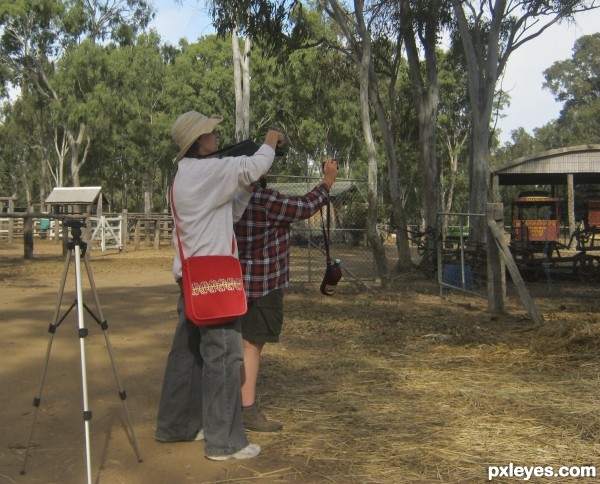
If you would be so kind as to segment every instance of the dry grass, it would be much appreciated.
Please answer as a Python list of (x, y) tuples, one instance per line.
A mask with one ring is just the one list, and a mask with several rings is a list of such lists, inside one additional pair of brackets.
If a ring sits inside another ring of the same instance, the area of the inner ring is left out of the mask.
[[(392, 292), (370, 295), (341, 291), (335, 299), (319, 299), (316, 304), (306, 304), (312, 293), (291, 290), (286, 300), (286, 323), (282, 345), (270, 347), (265, 358), (259, 390), (270, 415), (287, 423), (283, 438), (256, 435), (270, 452), (296, 461), (294, 480), (306, 482), (484, 482), (487, 477), (487, 465), (556, 466), (597, 465), (600, 448), (600, 412), (598, 408), (600, 323), (593, 313), (562, 312), (561, 317), (547, 313), (547, 324), (537, 331), (524, 333), (520, 329), (529, 324), (518, 305), (512, 308), (513, 316), (491, 317), (485, 310), (485, 302), (454, 294), (440, 299), (425, 280)], [(282, 479), (291, 480), (288, 469)]]
[[(573, 282), (529, 287), (547, 322), (539, 329), (522, 332), (530, 323), (522, 306), (512, 297), (508, 316), (490, 316), (485, 301), (455, 293), (439, 296), (435, 283), (417, 272), (400, 275), (394, 290), (369, 294), (344, 283), (333, 298), (323, 298), (315, 286), (294, 286), (286, 293), (285, 324), (280, 345), (266, 345), (257, 392), (266, 415), (284, 422), (285, 431), (274, 434), (253, 433), (250, 438), (264, 447), (260, 458), (228, 466), (226, 477), (216, 482), (449, 483), (486, 482), (489, 465), (572, 466), (600, 464), (600, 382), (600, 287), (589, 287)], [(116, 273), (166, 265), (156, 254), (140, 253), (95, 258), (95, 272)], [(45, 267), (43, 258), (32, 265), (5, 266), (0, 275), (19, 271), (22, 282)], [(146, 363), (160, 373), (162, 361)], [(569, 482), (553, 478), (534, 482)], [(515, 477), (494, 482), (515, 482)], [(581, 484), (586, 479), (572, 479)]]

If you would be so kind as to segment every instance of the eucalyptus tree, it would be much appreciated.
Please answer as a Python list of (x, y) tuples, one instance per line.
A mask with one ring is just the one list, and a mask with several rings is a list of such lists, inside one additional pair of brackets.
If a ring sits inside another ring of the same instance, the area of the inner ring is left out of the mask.
[[(552, 25), (558, 22), (572, 20), (575, 14), (598, 7), (600, 3), (595, 0), (495, 0), (487, 2), (478, 1), (452, 0), (457, 28), (462, 46), (465, 54), (472, 119), (472, 129), (470, 143), (470, 162), (469, 213), (485, 213), (489, 187), (489, 165), (488, 158), (491, 138), (490, 123), (497, 80), (501, 75), (511, 54), (528, 41), (541, 35)], [(484, 222), (473, 225), (470, 236), (472, 241), (482, 241), (484, 236)]]
[[(271, 170), (286, 174), (313, 176), (318, 175), (320, 164), (327, 156), (335, 156), (340, 166), (340, 177), (366, 177), (365, 167), (360, 161), (365, 156), (361, 141), (360, 111), (358, 97), (356, 69), (345, 55), (322, 43), (312, 48), (293, 51), (283, 58), (276, 59), (262, 53), (260, 44), (255, 47), (252, 69), (253, 122), (260, 131), (273, 124), (285, 134), (288, 145), (285, 167), (275, 163)], [(313, 11), (311, 21), (314, 29), (330, 35), (331, 26), (323, 23), (317, 13)]]
[(167, 85), (170, 80), (168, 74), (169, 67), (165, 59), (159, 36), (153, 32), (138, 36), (132, 43), (108, 50), (106, 76), (108, 89), (106, 93), (111, 99), (106, 107), (106, 118), (110, 123), (102, 126), (101, 139), (105, 141), (101, 147), (102, 151), (95, 149), (94, 153), (101, 162), (104, 180), (121, 180), (113, 186), (109, 183), (106, 189), (126, 208), (143, 211), (148, 214), (167, 205), (169, 182), (174, 169), (172, 161), (172, 146), (169, 133), (172, 122), (171, 106), (167, 98)]
[[(53, 81), (58, 70), (65, 67), (59, 65), (62, 58), (68, 56), (66, 64), (73, 71), (77, 70), (71, 61), (84, 58), (73, 52), (79, 49), (97, 54), (93, 46), (102, 46), (109, 42), (128, 43), (137, 31), (147, 26), (152, 14), (149, 4), (142, 0), (111, 1), (93, 0), (88, 1), (76, 0), (59, 1), (49, 0), (41, 3), (33, 0), (17, 0), (9, 5), (5, 2), (0, 11), (0, 27), (2, 34), (2, 45), (0, 49), (0, 57), (10, 71), (8, 78), (23, 91), (34, 89), (53, 103), (54, 112), (60, 114), (60, 131), (67, 137), (71, 158), (71, 170), (72, 182), (76, 187), (79, 183), (79, 174), (91, 147), (92, 137), (85, 111), (82, 107), (86, 93), (79, 89), (76, 100), (63, 97), (74, 94), (73, 90), (63, 89)], [(81, 84), (90, 86), (87, 82), (92, 75), (86, 71), (87, 78)], [(92, 63), (85, 61), (88, 67)]]
[[(290, 49), (325, 43), (346, 53), (352, 60), (358, 73), (360, 118), (368, 164), (368, 190), (367, 197), (369, 205), (366, 228), (366, 234), (372, 249), (376, 265), (383, 285), (389, 284), (390, 279), (389, 266), (382, 242), (376, 229), (378, 212), (378, 153), (371, 118), (371, 102), (378, 102), (372, 82), (374, 78), (374, 66), (372, 61), (373, 43), (371, 29), (379, 11), (377, 6), (367, 9), (362, 0), (355, 0), (355, 10), (351, 13), (336, 0), (328, 1), (317, 1), (318, 11), (323, 12), (336, 23), (338, 37), (315, 36), (303, 8), (298, 2), (275, 2), (267, 0), (249, 0), (245, 2), (234, 2), (221, 0), (219, 4), (219, 14), (214, 15), (215, 23), (219, 32), (227, 31), (229, 24), (218, 15), (232, 16), (231, 12), (239, 9), (244, 12), (252, 12), (247, 23), (240, 26), (249, 31), (256, 42), (260, 42), (262, 47), (278, 54), (288, 55)], [(389, 167), (389, 183), (398, 185), (397, 166), (392, 163)], [(379, 129), (384, 128), (382, 135), (386, 143), (390, 146), (392, 138), (389, 134), (389, 126), (380, 124)], [(401, 204), (395, 204), (399, 212), (396, 220), (400, 225), (405, 225)], [(385, 120), (385, 109), (376, 109), (378, 120)], [(397, 186), (391, 186), (390, 193), (394, 196), (399, 193)], [(404, 257), (408, 257), (408, 244), (405, 237), (405, 249), (402, 253)], [(394, 153), (393, 148), (386, 149), (386, 153)], [(394, 50), (399, 54), (399, 47)]]
[(236, 139), (238, 142), (248, 138), (250, 134), (250, 95), (251, 91), (250, 80), (250, 56), (252, 43), (250, 36), (246, 35), (241, 40), (235, 27), (231, 33), (232, 43), (232, 55), (234, 74), (234, 84), (236, 107), (235, 115), (236, 125)]
[(25, 102), (18, 101), (10, 105), (6, 104), (3, 113), (3, 121), (0, 125), (0, 141), (2, 145), (0, 152), (0, 163), (2, 167), (0, 191), (3, 195), (16, 195), (20, 186), (24, 193), (27, 209), (31, 210), (33, 206), (33, 197), (34, 181), (32, 176), (34, 172), (29, 161), (35, 153), (35, 148), (34, 144), (35, 136), (32, 136), (33, 124), (30, 117), (30, 106)]
[(115, 101), (106, 82), (108, 75), (108, 50), (89, 40), (85, 40), (76, 48), (67, 50), (63, 56), (56, 62), (56, 68), (46, 87), (52, 94), (53, 103), (52, 108), (60, 120), (69, 145), (70, 159), (70, 175), (73, 186), (80, 186), (80, 173), (89, 158), (93, 137), (110, 125), (110, 108)]
[(505, 143), (502, 147), (495, 150), (491, 159), (491, 165), (496, 166), (512, 162), (518, 158), (534, 154), (539, 151), (545, 151), (545, 149), (537, 139), (528, 133), (523, 127), (511, 131), (510, 142)]
[(438, 75), (440, 90), (440, 100), (437, 118), (438, 132), (437, 138), (438, 146), (438, 155), (441, 161), (441, 197), (442, 211), (447, 213), (456, 210), (457, 204), (459, 211), (466, 212), (468, 206), (467, 191), (468, 181), (468, 145), (471, 123), (470, 109), (468, 98), (466, 76), (462, 64), (450, 50), (439, 54), (439, 71)]
[(600, 143), (600, 32), (592, 35), (582, 36), (574, 44), (572, 57), (554, 63), (544, 71), (545, 80), (544, 87), (550, 90), (556, 101), (564, 103), (559, 117), (553, 124), (557, 125), (554, 131), (560, 132), (560, 146), (552, 146), (548, 148), (582, 144)]
[[(2, 140), (2, 152), (8, 154), (4, 162), (10, 175), (7, 181), (9, 185), (17, 184), (11, 189), (18, 193), (24, 193), (25, 202), (29, 208), (36, 204), (37, 208), (43, 210), (45, 198), (51, 185), (47, 176), (47, 172), (52, 170), (52, 134), (50, 126), (46, 119), (50, 115), (47, 101), (35, 91), (24, 90), (19, 97), (10, 102), (6, 101), (2, 112), (3, 124), (13, 133)], [(0, 194), (7, 187), (0, 188)], [(20, 185), (23, 190), (17, 190)]]
[[(0, 6), (0, 72), (2, 83), (2, 94), (6, 99), (10, 98), (4, 110), (4, 122), (14, 130), (21, 126), (21, 135), (16, 137), (5, 136), (3, 153), (12, 153), (5, 161), (11, 173), (27, 173), (27, 179), (20, 175), (16, 181), (21, 184), (28, 204), (30, 205), (35, 182), (33, 174), (38, 172), (40, 200), (45, 198), (45, 175), (46, 165), (41, 156), (47, 153), (40, 150), (29, 150), (24, 157), (24, 146), (33, 146), (39, 142), (41, 147), (50, 145), (50, 139), (40, 141), (40, 134), (47, 132), (46, 128), (33, 129), (32, 123), (37, 117), (37, 123), (50, 117), (34, 116), (30, 118), (18, 116), (25, 105), (37, 105), (40, 109), (34, 109), (34, 113), (42, 112), (50, 104), (39, 98), (44, 97), (38, 87), (43, 79), (38, 73), (42, 65), (46, 71), (50, 68), (48, 56), (56, 56), (57, 50), (54, 39), (53, 22), (63, 11), (61, 4), (52, 0), (42, 3), (23, 0), (12, 2), (3, 2)], [(20, 98), (20, 102), (14, 101), (17, 94)], [(18, 141), (18, 146), (10, 146)]]
[(258, 9), (253, 8), (252, 1), (211, 0), (210, 5), (210, 12), (221, 36), (226, 33), (231, 37), (232, 49), (233, 73), (235, 104), (235, 120), (236, 126), (235, 130), (236, 140), (241, 141), (249, 137), (250, 133), (250, 121), (251, 117), (250, 106), (251, 87), (250, 58), (253, 42), (252, 38), (258, 31), (247, 26), (255, 22), (276, 22), (285, 14), (281, 9), (275, 13), (269, 6)]
[(166, 75), (167, 79), (165, 87), (165, 101), (173, 120), (181, 113), (190, 110), (197, 110), (209, 116), (214, 114), (223, 116), (224, 121), (218, 126), (223, 142), (232, 142), (235, 138), (235, 103), (231, 49), (231, 44), (227, 41), (214, 35), (208, 35), (192, 43), (186, 40), (180, 40), (179, 51), (168, 66)]
[[(404, 43), (413, 90), (413, 95), (418, 117), (421, 167), (422, 203), (425, 225), (432, 228), (437, 226), (437, 215), (441, 208), (441, 173), (440, 162), (437, 151), (437, 122), (440, 91), (438, 76), (438, 56), (437, 45), (442, 27), (449, 24), (447, 1), (435, 0), (426, 3), (407, 0), (400, 0), (397, 17), (400, 27), (400, 33)], [(429, 263), (429, 257), (434, 248), (434, 241), (431, 237), (428, 241), (428, 250), (425, 255), (424, 264)], [(420, 52), (423, 53), (424, 61), (420, 60)]]

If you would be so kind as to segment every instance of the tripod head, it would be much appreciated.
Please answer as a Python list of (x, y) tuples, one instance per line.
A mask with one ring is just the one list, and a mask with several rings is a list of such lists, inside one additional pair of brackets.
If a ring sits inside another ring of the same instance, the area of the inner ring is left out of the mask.
[(64, 221), (64, 226), (71, 229), (71, 233), (72, 241), (69, 242), (68, 246), (69, 250), (78, 245), (81, 246), (84, 252), (87, 244), (81, 240), (82, 230), (80, 229), (88, 227), (87, 226), (84, 221), (80, 220), (72, 219), (68, 219)]

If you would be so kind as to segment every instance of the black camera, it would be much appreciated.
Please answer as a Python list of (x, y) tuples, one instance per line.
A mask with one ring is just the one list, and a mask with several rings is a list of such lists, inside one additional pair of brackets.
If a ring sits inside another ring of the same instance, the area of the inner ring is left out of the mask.
[(338, 258), (333, 261), (328, 262), (324, 277), (322, 282), (320, 288), (321, 293), (328, 296), (332, 296), (335, 292), (335, 289), (338, 283), (342, 276), (342, 271), (341, 262)]
[(85, 246), (85, 243), (81, 242), (82, 228), (86, 228), (87, 226), (85, 222), (81, 220), (73, 219), (68, 219), (64, 221), (64, 227), (71, 229), (71, 236), (75, 244), (76, 245)]
[(66, 219), (64, 223), (65, 226), (74, 229), (86, 228), (86, 223), (80, 220), (72, 219)]
[[(226, 156), (234, 157), (241, 156), (253, 156), (257, 152), (260, 147), (260, 145), (255, 142), (251, 139), (247, 139), (230, 146), (222, 149), (216, 153), (221, 152)], [(275, 150), (275, 156), (277, 157), (285, 155), (285, 151), (281, 146), (277, 146)]]

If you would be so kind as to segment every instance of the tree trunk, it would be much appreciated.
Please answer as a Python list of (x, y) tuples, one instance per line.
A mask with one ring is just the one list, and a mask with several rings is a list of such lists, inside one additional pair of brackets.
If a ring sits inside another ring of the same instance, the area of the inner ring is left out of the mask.
[(242, 55), (240, 47), (240, 39), (237, 34), (237, 28), (232, 31), (232, 48), (234, 75), (234, 79), (236, 114), (236, 131), (235, 135), (238, 142), (249, 138), (250, 100), (250, 81), (249, 64), (251, 45), (251, 40), (247, 37), (244, 38), (244, 50)]
[(395, 230), (396, 240), (396, 246), (398, 255), (397, 270), (407, 269), (412, 266), (408, 235), (407, 225), (401, 193), (400, 186), (398, 163), (392, 134), (389, 127), (382, 102), (378, 95), (378, 89), (376, 79), (373, 75), (370, 90), (370, 98), (376, 112), (382, 134), (386, 155), (388, 162), (388, 182), (390, 194), (392, 213), (394, 224), (399, 230)]
[(242, 59), (242, 81), (243, 103), (242, 111), (243, 123), (243, 130), (242, 139), (246, 139), (250, 137), (250, 66), (249, 64), (250, 60), (251, 40), (247, 35), (244, 39), (244, 53)]
[[(470, 166), (469, 208), (469, 212), (475, 214), (485, 214), (489, 187), (489, 169), (488, 164), (489, 142), (489, 133), (488, 126), (490, 117), (487, 115), (473, 116), (473, 127), (471, 143), (471, 154), (472, 158)], [(485, 240), (485, 221), (484, 217), (473, 217), (468, 239), (474, 243), (483, 243)]]
[(149, 219), (152, 212), (152, 174), (147, 171), (143, 177), (144, 206), (144, 213), (146, 220), (144, 224), (144, 234), (146, 245), (150, 246), (150, 242), (151, 228), (152, 228), (151, 223)]
[[(437, 218), (441, 205), (440, 163), (437, 155), (436, 140), (437, 119), (439, 98), (438, 67), (436, 45), (438, 35), (438, 19), (440, 6), (436, 2), (432, 2), (428, 19), (425, 24), (424, 33), (421, 40), (425, 57), (425, 69), (423, 69), (417, 45), (417, 36), (413, 27), (413, 14), (409, 0), (402, 0), (400, 21), (406, 49), (410, 78), (418, 115), (420, 152), (421, 158), (421, 186), (423, 214), (426, 231), (437, 227)], [(434, 237), (428, 237), (427, 251), (421, 264), (431, 264), (432, 260), (431, 256), (435, 251), (435, 241)]]
[(428, 89), (428, 93), (422, 101), (419, 111), (419, 122), (420, 140), (422, 153), (423, 199), (424, 214), (427, 227), (436, 227), (437, 223), (437, 215), (440, 209), (440, 171), (439, 162), (436, 149), (436, 136), (437, 106), (438, 102), (437, 85), (435, 87)]
[(64, 132), (63, 133), (61, 143), (59, 147), (58, 140), (58, 131), (59, 130), (55, 129), (54, 140), (55, 148), (57, 159), (56, 169), (53, 174), (55, 181), (56, 187), (64, 187), (64, 164), (66, 155), (69, 149), (69, 146), (67, 138)]
[[(73, 187), (80, 187), (80, 179), (79, 177), (81, 168), (85, 164), (91, 145), (91, 139), (87, 132), (87, 127), (85, 123), (80, 123), (77, 139), (74, 138), (72, 134), (65, 124), (65, 131), (67, 132), (71, 153), (71, 171)], [(86, 142), (83, 155), (81, 157), (81, 162), (79, 157), (84, 138)]]
[(40, 162), (39, 182), (39, 188), (40, 212), (45, 212), (46, 187), (46, 174), (48, 159), (48, 153), (46, 148), (42, 148), (42, 158)]
[(360, 99), (361, 121), (368, 157), (368, 192), (367, 196), (368, 204), (366, 227), (366, 235), (372, 249), (374, 259), (383, 288), (388, 287), (391, 281), (386, 254), (377, 230), (378, 199), (377, 194), (377, 155), (371, 127), (369, 99), (371, 63), (371, 42), (370, 33), (366, 27), (363, 16), (363, 5), (362, 0), (355, 0), (355, 7), (360, 34), (363, 41), (360, 68)]
[[(488, 164), (489, 144), (489, 124), (492, 110), (494, 94), (499, 71), (499, 39), (506, 8), (506, 0), (498, 0), (494, 3), (486, 41), (483, 40), (478, 26), (472, 29), (467, 20), (462, 2), (455, 0), (453, 6), (459, 29), (467, 66), (468, 86), (472, 115), (472, 129), (470, 154), (469, 201), (469, 213), (485, 214), (489, 188), (489, 168)], [(485, 217), (475, 217), (470, 228), (469, 240), (474, 243), (483, 243), (485, 239)]]
[(32, 212), (33, 211), (32, 202), (32, 194), (31, 189), (30, 182), (26, 174), (26, 173), (23, 172), (21, 177), (26, 197), (27, 210), (28, 212)]

